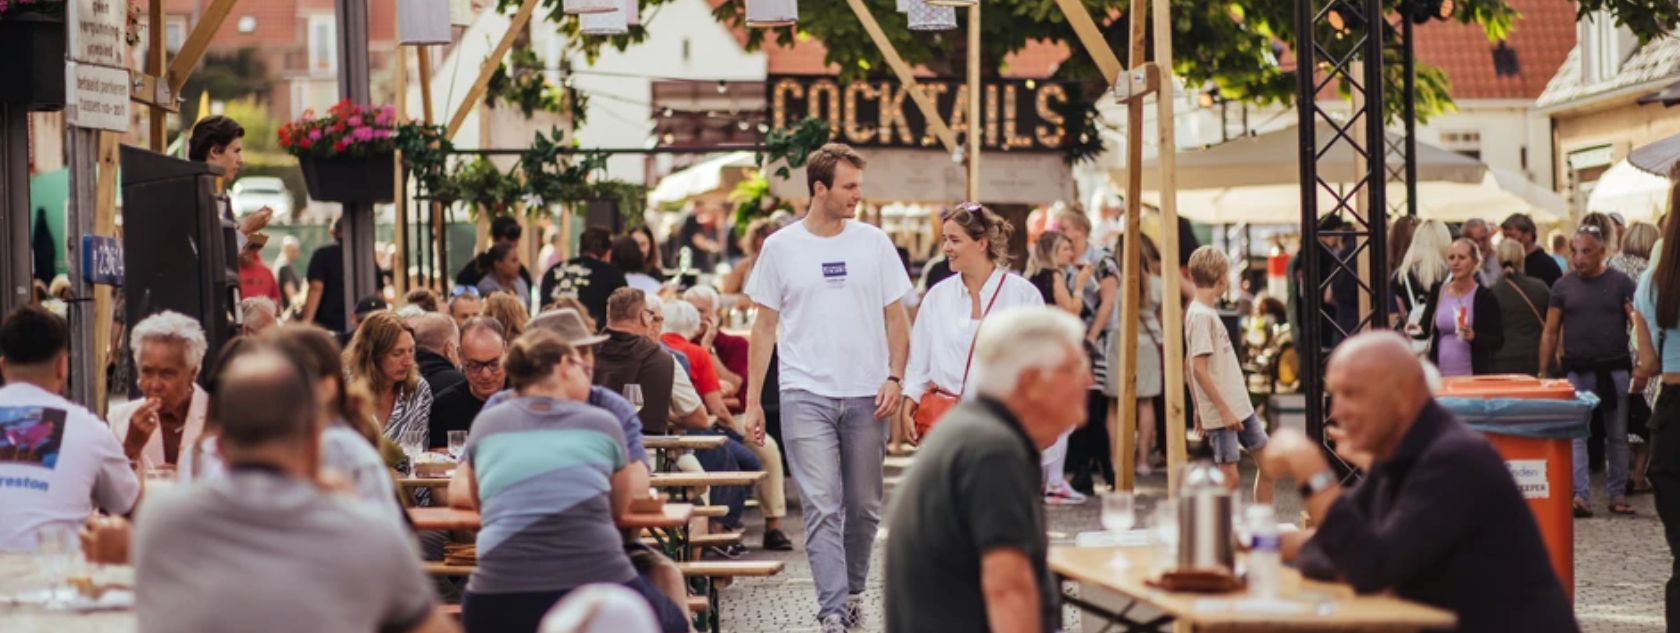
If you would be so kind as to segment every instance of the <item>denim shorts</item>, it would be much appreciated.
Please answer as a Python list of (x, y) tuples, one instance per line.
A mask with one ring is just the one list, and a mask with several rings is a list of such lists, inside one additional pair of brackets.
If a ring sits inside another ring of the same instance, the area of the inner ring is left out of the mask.
[(1263, 449), (1267, 444), (1269, 439), (1263, 425), (1255, 415), (1251, 415), (1243, 421), (1241, 429), (1230, 427), (1207, 430), (1207, 438), (1214, 455), (1215, 464), (1237, 463), (1240, 458), (1239, 447), (1252, 453)]

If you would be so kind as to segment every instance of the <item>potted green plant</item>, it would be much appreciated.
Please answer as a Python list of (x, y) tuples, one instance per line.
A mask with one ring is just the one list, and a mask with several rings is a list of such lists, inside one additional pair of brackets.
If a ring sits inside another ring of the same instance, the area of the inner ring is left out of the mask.
[(332, 106), (326, 117), (316, 117), (312, 111), (306, 111), (301, 119), (283, 124), (278, 133), (280, 144), (287, 152), (297, 157), (312, 199), (335, 202), (391, 202), (394, 198), (394, 156), (397, 143), (397, 124), (392, 106), (355, 105), (346, 100)]

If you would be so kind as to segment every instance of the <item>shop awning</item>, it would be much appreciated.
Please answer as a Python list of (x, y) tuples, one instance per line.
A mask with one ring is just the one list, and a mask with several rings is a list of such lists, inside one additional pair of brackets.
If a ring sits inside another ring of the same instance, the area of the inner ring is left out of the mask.
[(1672, 183), (1666, 178), (1654, 175), (1625, 160), (1616, 163), (1603, 173), (1594, 185), (1587, 201), (1587, 212), (1618, 213), (1631, 222), (1636, 221), (1653, 222), (1667, 207)]
[(1642, 170), (1656, 176), (1667, 178), (1672, 172), (1677, 160), (1680, 160), (1680, 135), (1674, 135), (1634, 149), (1628, 157), (1627, 161)]
[(649, 199), (653, 204), (678, 203), (697, 197), (713, 197), (721, 199), (727, 196), (739, 182), (747, 178), (747, 172), (757, 167), (753, 152), (734, 152), (708, 160), (671, 174), (662, 179), (650, 194)]
[[(1419, 216), (1450, 222), (1461, 222), (1474, 217), (1497, 223), (1513, 213), (1529, 213), (1539, 222), (1550, 222), (1567, 216), (1567, 204), (1561, 196), (1536, 185), (1519, 174), (1487, 167), (1481, 181), (1474, 184), (1443, 181), (1418, 183)], [(1180, 215), (1207, 224), (1301, 224), (1300, 187), (1298, 183), (1182, 190), (1178, 193), (1177, 208)], [(1335, 194), (1320, 187), (1318, 206), (1322, 212), (1337, 205)], [(1386, 191), (1390, 200), (1404, 200), (1405, 190), (1402, 184), (1391, 184)], [(1159, 205), (1159, 191), (1146, 191), (1143, 198), (1146, 204)]]

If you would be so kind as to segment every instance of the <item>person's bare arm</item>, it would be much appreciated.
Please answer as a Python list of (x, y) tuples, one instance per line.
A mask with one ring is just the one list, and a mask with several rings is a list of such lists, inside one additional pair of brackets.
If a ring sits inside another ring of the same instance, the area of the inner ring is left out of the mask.
[(744, 426), (747, 438), (760, 446), (764, 446), (764, 414), (762, 406), (762, 393), (765, 378), (776, 343), (779, 312), (758, 303), (758, 312), (751, 332), (749, 350), (749, 375)]
[(1026, 554), (1016, 548), (998, 548), (985, 553), (982, 558), (982, 586), (988, 623), (992, 633), (1042, 633), (1038, 590), (1032, 566)]
[(1638, 350), (1635, 366), (1631, 373), (1630, 390), (1634, 393), (1643, 393), (1647, 385), (1649, 379), (1660, 373), (1660, 363), (1658, 357), (1658, 351), (1654, 349), (1654, 344), (1645, 319), (1636, 311), (1631, 303), (1626, 305), (1629, 320), (1633, 327), (1634, 340)]
[(1107, 326), (1112, 312), (1115, 307), (1118, 287), (1118, 277), (1110, 277), (1101, 281), (1099, 287), (1100, 303), (1086, 337), (1088, 341), (1095, 342), (1102, 332)]
[(723, 425), (734, 430), (738, 433), (743, 429), (738, 428), (725, 403), (721, 392), (715, 391), (702, 396), (705, 403), (705, 409)]
[(439, 605), (433, 608), (429, 616), (408, 633), (459, 633), (462, 629), (453, 617), (443, 611), (443, 606)]
[(308, 292), (301, 318), (303, 323), (313, 323), (324, 293), (324, 282), (314, 281), (310, 281), (308, 285)]
[(876, 418), (893, 418), (901, 406), (902, 392), (902, 381), (908, 360), (910, 345), (910, 326), (908, 314), (901, 301), (894, 301), (883, 309), (889, 346), (889, 375), (899, 377), (898, 381), (888, 380), (879, 389), (875, 402), (877, 408), (874, 414)]
[(447, 489), (449, 507), (456, 509), (477, 511), (480, 505), (477, 493), (476, 476), (472, 467), (463, 461), (457, 467)]
[(676, 421), (681, 426), (687, 429), (700, 430), (708, 429), (711, 425), (711, 421), (706, 408), (701, 406), (677, 418)]
[(1539, 373), (1541, 377), (1547, 376), (1555, 359), (1561, 327), (1562, 309), (1555, 307), (1550, 307), (1547, 312), (1546, 322), (1541, 340), (1539, 364)]
[(1211, 375), (1209, 368), (1210, 355), (1198, 355), (1192, 359), (1192, 375), (1195, 382), (1201, 389), (1204, 395), (1210, 399), (1222, 418), (1220, 427), (1236, 423), (1234, 412), (1228, 403), (1224, 402)]
[(648, 498), (650, 489), (650, 474), (647, 464), (640, 461), (632, 460), (624, 470), (628, 472), (628, 483), (631, 493), (631, 498)]
[(623, 517), (628, 511), (634, 491), (632, 478), (633, 474), (628, 464), (618, 469), (611, 477), (610, 500), (610, 505), (613, 517)]
[(1061, 276), (1057, 275), (1052, 284), (1053, 290), (1053, 298), (1056, 306), (1077, 317), (1081, 309), (1079, 297), (1074, 296)]

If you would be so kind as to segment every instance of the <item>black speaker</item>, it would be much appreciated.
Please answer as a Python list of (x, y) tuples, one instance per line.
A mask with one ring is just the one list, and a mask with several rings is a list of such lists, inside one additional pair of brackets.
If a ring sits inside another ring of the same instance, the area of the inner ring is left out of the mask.
[[(125, 145), (120, 149), (126, 310), (127, 326), (131, 328), (150, 315), (169, 310), (192, 317), (203, 326), (209, 349), (198, 381), (206, 385), (215, 368), (211, 366), (220, 349), (239, 332), (239, 301), (238, 248), (234, 226), (227, 213), (228, 199), (217, 192), (222, 169), (204, 163), (187, 161)], [(124, 351), (124, 359), (132, 364), (132, 355)], [(131, 381), (130, 393), (139, 394)]]

